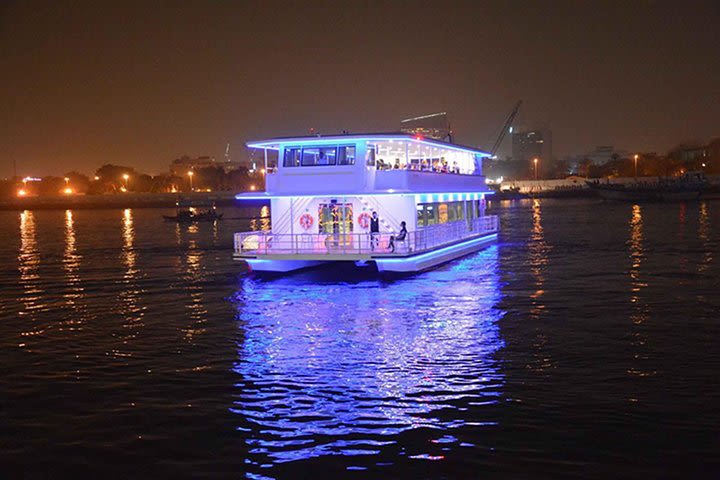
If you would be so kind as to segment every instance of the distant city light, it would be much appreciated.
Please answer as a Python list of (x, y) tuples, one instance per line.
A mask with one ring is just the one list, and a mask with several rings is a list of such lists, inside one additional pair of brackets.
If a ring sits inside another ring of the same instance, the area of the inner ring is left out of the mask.
[(126, 187), (122, 186), (120, 188), (121, 193), (122, 192), (127, 192), (127, 191)]
[(100, 180), (100, 177), (96, 175), (95, 177), (94, 175), (94, 180), (96, 181)]
[(24, 189), (19, 189), (17, 193), (18, 196), (21, 197), (25, 196), (27, 195), (27, 191)]
[(126, 173), (122, 175), (123, 179), (127, 181), (130, 177), (129, 178), (129, 174)]
[(251, 191), (255, 191), (256, 189), (255, 185), (250, 185), (250, 189)]
[(73, 194), (73, 189), (70, 187), (66, 187), (63, 191), (64, 194), (69, 195)]
[(68, 184), (70, 179), (68, 178), (70, 177), (64, 177), (64, 182), (65, 180), (66, 186)]

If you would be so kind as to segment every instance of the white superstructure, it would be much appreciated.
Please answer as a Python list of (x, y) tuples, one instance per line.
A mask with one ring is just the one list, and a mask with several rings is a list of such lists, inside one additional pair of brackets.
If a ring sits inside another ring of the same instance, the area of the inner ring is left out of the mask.
[[(423, 270), (477, 250), (497, 237), (497, 217), (485, 215), (485, 197), (491, 193), (482, 174), (482, 159), (490, 154), (473, 148), (402, 133), (277, 138), (248, 143), (249, 148), (264, 149), (266, 184), (265, 192), (236, 195), (236, 199), (268, 199), (271, 204), (271, 230), (235, 233), (235, 258), (244, 261), (255, 271), (284, 272), (331, 261), (353, 261), (360, 265), (374, 263), (379, 271), (412, 272)], [(379, 214), (378, 232), (372, 232), (372, 212)], [(277, 152), (276, 163), (269, 159), (268, 151)], [(405, 222), (407, 234), (401, 235), (401, 222)]]

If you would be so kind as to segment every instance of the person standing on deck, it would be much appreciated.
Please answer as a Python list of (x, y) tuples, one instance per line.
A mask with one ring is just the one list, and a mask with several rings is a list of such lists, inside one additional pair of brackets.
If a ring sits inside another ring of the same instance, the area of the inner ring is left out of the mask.
[(379, 218), (377, 212), (373, 210), (370, 222), (370, 232), (371, 246), (371, 250), (374, 250), (377, 245), (378, 241), (379, 233)]

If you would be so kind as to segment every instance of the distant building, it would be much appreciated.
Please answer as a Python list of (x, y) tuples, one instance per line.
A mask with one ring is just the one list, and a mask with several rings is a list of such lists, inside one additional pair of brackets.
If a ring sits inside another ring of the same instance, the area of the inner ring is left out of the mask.
[(617, 149), (613, 146), (609, 145), (603, 145), (599, 146), (596, 146), (595, 149), (584, 154), (574, 155), (568, 156), (563, 159), (568, 165), (571, 172), (577, 173), (580, 169), (581, 165), (583, 165), (588, 161), (593, 165), (598, 166), (603, 165), (612, 160), (629, 158), (632, 156), (626, 151)]
[(709, 146), (683, 146), (670, 153), (670, 156), (675, 159), (682, 162), (707, 161), (709, 157)]
[(549, 161), (552, 157), (552, 132), (548, 130), (533, 130), (531, 131), (521, 131), (512, 133), (512, 157), (514, 161), (530, 161), (535, 158), (539, 158), (542, 161)]
[(592, 151), (583, 156), (583, 159), (588, 159), (595, 165), (602, 165), (611, 160), (617, 159), (630, 158), (630, 154), (626, 151), (617, 150), (614, 146), (597, 146), (594, 151)]
[(172, 161), (169, 167), (170, 173), (176, 175), (185, 175), (190, 170), (196, 170), (209, 167), (218, 168), (222, 168), (225, 173), (240, 168), (242, 164), (233, 161), (217, 162), (214, 157), (207, 156), (191, 157), (186, 155)]

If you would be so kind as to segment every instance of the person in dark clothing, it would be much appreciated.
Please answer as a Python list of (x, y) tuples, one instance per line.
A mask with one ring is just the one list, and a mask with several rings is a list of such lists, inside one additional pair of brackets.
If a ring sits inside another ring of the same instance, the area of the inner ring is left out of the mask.
[(377, 212), (373, 210), (370, 222), (370, 231), (371, 245), (371, 249), (374, 250), (377, 245), (379, 236), (379, 218)]
[(390, 238), (389, 247), (392, 254), (395, 250), (395, 241), (404, 241), (407, 235), (406, 222), (402, 220), (401, 227), (400, 231), (397, 236), (391, 236)]

